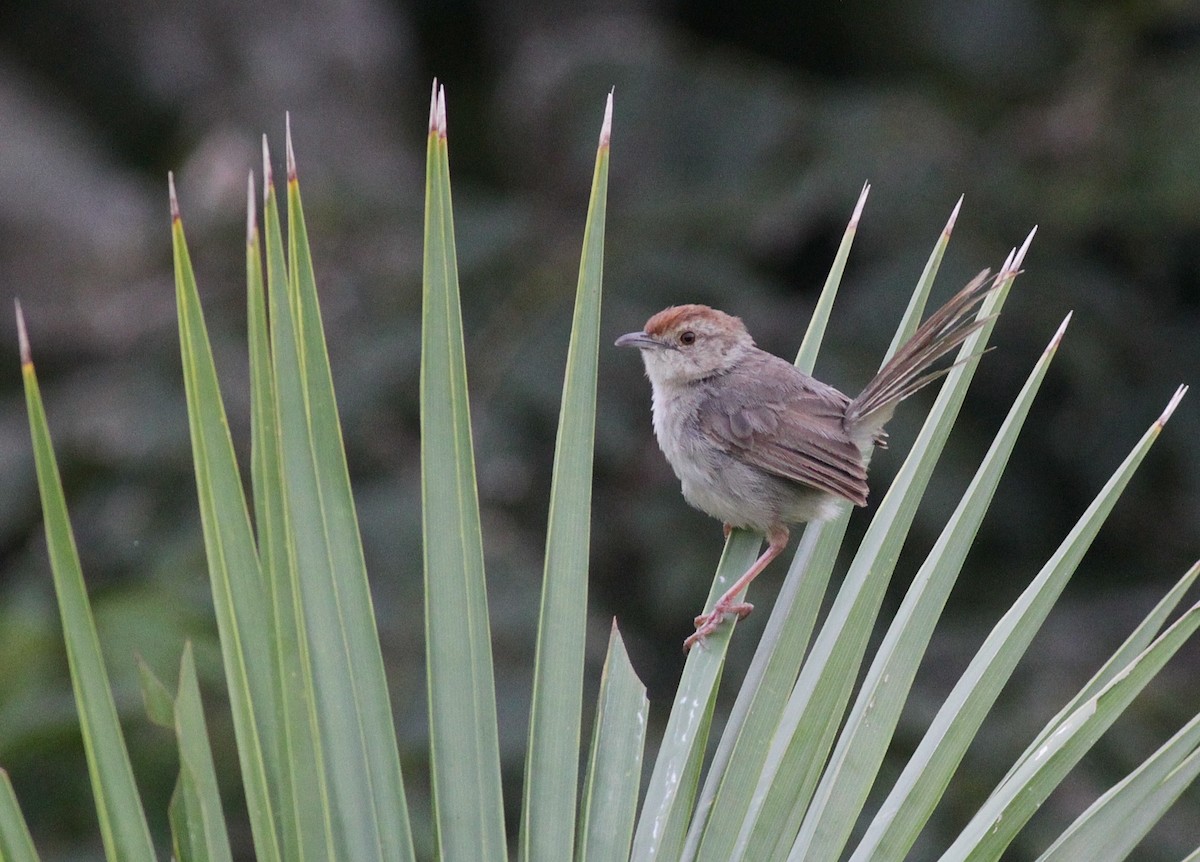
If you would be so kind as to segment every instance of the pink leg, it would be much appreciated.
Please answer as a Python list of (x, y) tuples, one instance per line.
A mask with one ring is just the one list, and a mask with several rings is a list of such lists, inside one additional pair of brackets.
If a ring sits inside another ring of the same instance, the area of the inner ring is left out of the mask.
[(768, 547), (748, 570), (719, 598), (710, 612), (697, 616), (694, 621), (697, 630), (683, 642), (685, 651), (690, 650), (692, 646), (703, 643), (706, 637), (714, 632), (727, 615), (733, 614), (740, 618), (749, 614), (754, 607), (750, 603), (737, 601), (738, 597), (749, 585), (786, 547), (789, 540), (789, 532), (786, 527), (780, 526), (771, 530), (768, 536)]

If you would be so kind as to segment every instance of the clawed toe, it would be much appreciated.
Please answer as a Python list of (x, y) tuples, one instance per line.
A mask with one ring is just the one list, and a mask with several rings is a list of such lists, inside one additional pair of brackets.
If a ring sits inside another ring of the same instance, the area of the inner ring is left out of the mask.
[(689, 652), (693, 646), (699, 645), (703, 646), (708, 635), (712, 634), (716, 629), (719, 624), (719, 621), (708, 624), (698, 624), (695, 632), (684, 640), (683, 649), (685, 653)]
[(743, 602), (734, 604), (723, 605), (719, 604), (710, 612), (699, 615), (694, 618), (695, 632), (684, 641), (684, 652), (688, 651), (697, 644), (703, 644), (708, 635), (713, 634), (728, 615), (733, 615), (740, 619), (748, 615), (753, 609), (753, 604)]

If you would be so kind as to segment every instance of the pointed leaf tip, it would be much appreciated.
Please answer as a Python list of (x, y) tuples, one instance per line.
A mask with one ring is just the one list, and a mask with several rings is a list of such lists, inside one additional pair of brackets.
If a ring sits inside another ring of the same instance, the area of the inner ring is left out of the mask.
[(436, 128), (440, 138), (447, 138), (447, 125), (445, 95), (443, 85), (438, 85), (438, 90), (436, 110)]
[(856, 229), (865, 206), (866, 201), (870, 191), (870, 185), (867, 181), (864, 185), (856, 204), (848, 228), (851, 229)]
[(1181, 385), (1176, 391), (1156, 423), (1160, 429), (1165, 425), (1182, 399), (1186, 394), (1189, 388), (1187, 385)]
[(22, 366), (32, 366), (32, 361), (31, 350), (28, 335), (21, 305), (19, 298), (14, 300), (15, 312), (18, 334), (19, 349)]
[(1068, 312), (1061, 323), (1048, 348), (1048, 351), (1053, 351), (1057, 349), (1073, 316), (1073, 310)]
[(271, 167), (269, 145), (267, 135), (263, 133), (262, 140), (263, 168), (264, 179), (263, 188), (264, 201), (266, 200), (273, 185), (273, 172)]
[(960, 195), (944, 228), (943, 233), (946, 237), (950, 236), (958, 218), (965, 195)]
[(599, 148), (609, 147), (611, 140), (611, 127), (613, 107), (613, 95), (615, 88), (607, 95), (605, 112), (599, 139)]
[(436, 76), (433, 80), (431, 96), (429, 120), (429, 133), (432, 134), (437, 131), (437, 114), (438, 92), (439, 86)]
[(1039, 227), (1035, 225), (1031, 230), (1017, 253), (1012, 265), (1013, 270), (1019, 270), (1023, 263), (1024, 258)]
[(1013, 274), (1014, 268), (1013, 263), (1016, 253), (1016, 249), (1011, 249), (1004, 262), (997, 273), (996, 278), (996, 283), (998, 284)]
[(286, 160), (287, 178), (289, 182), (295, 181), (297, 177), (295, 157), (293, 146), (290, 122), (290, 112), (285, 112), (285, 138)]
[(168, 178), (169, 196), (171, 217), (173, 222), (181, 220), (181, 217), (173, 174), (173, 171), (168, 171)]

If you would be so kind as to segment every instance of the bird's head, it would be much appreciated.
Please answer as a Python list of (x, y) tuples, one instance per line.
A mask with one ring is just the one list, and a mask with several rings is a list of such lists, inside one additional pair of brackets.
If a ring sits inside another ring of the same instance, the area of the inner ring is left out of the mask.
[(704, 305), (690, 304), (670, 307), (652, 316), (641, 331), (625, 334), (615, 341), (616, 346), (639, 348), (647, 374), (654, 385), (685, 385), (728, 372), (755, 346), (741, 319)]

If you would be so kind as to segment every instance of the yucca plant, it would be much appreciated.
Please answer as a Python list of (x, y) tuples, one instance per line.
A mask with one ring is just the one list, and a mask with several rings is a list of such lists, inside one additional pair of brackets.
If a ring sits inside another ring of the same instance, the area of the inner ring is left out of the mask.
[[(339, 424), (290, 135), (286, 144), (288, 238), (284, 242), (265, 142), (262, 221), (257, 219), (253, 176), (248, 204), (247, 267), (252, 426), (249, 502), (234, 453), (173, 184), (171, 206), (181, 350), (200, 511), (255, 857), (261, 860), (491, 859), (554, 860), (900, 860), (908, 856), (993, 702), (1183, 394), (1182, 386), (979, 649), (877, 811), (863, 811), (913, 678), (1068, 321), (1054, 334), (891, 621), (877, 619), (901, 546), (970, 383), (975, 363), (962, 361), (949, 373), (904, 466), (876, 509), (822, 620), (818, 619), (850, 515), (806, 529), (729, 717), (714, 742), (710, 731), (732, 623), (689, 656), (648, 780), (642, 778), (649, 704), (614, 624), (586, 751), (581, 755), (591, 474), (612, 95), (602, 125), (585, 231), (554, 462), (520, 825), (510, 831), (504, 819), (491, 644), (455, 250), (444, 94), (434, 84), (428, 138), (420, 403), (432, 848), (414, 842)], [(1200, 605), (1167, 623), (1200, 571), (1194, 565), (1033, 741), (941, 858), (946, 861), (998, 859), (1046, 796), (1200, 624)], [(21, 356), (46, 532), (101, 834), (109, 861), (156, 859), (92, 621), (20, 308)], [(173, 857), (182, 860), (232, 859), (190, 646), (184, 646), (175, 692), (141, 666), (147, 711), (177, 737), (180, 769), (170, 812)], [(1123, 859), (1200, 771), (1200, 715), (1097, 801), (1042, 856), (1043, 861)], [(868, 193), (864, 187), (796, 361), (811, 371)], [(0, 771), (0, 859), (21, 862), (38, 859), (7, 777)], [(1007, 258), (979, 315), (987, 321), (962, 348), (963, 359), (983, 351), (1033, 235)], [(920, 277), (892, 349), (917, 326), (951, 233), (957, 206)], [(717, 568), (712, 598), (757, 555), (760, 537), (734, 531)], [(877, 626), (885, 627), (878, 648), (868, 657), (867, 644)]]

